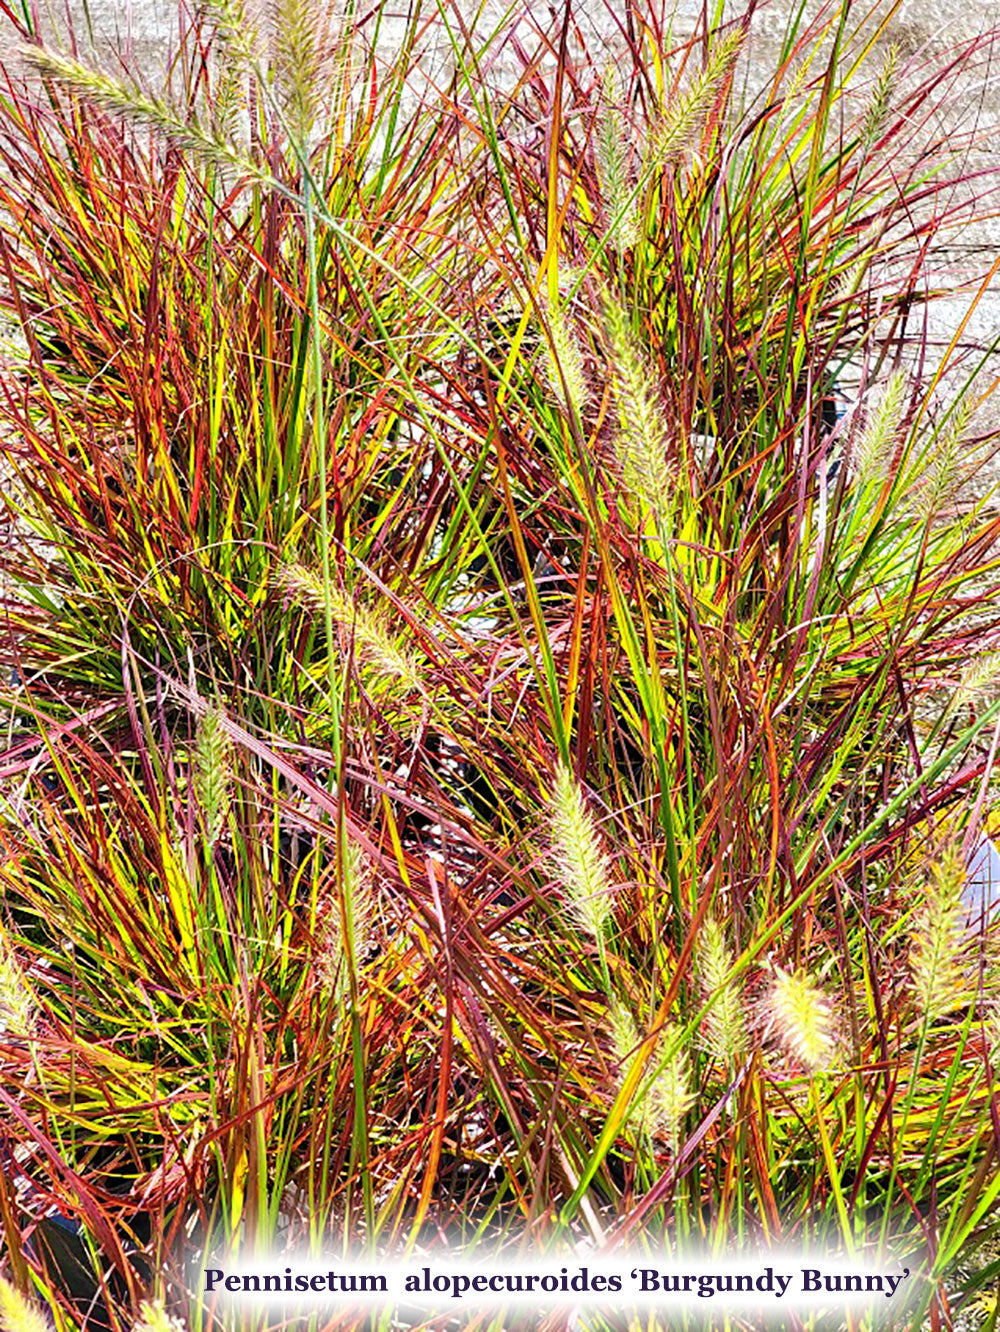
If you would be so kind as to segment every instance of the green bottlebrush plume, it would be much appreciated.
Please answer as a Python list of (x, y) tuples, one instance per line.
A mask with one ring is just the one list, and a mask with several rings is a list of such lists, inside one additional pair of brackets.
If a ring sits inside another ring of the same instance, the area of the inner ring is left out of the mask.
[[(679, 1147), (684, 1119), (695, 1103), (696, 1098), (692, 1089), (689, 1058), (682, 1046), (678, 1046), (670, 1058), (648, 1086), (646, 1111), (651, 1132), (667, 1140), (671, 1150), (676, 1154)], [(678, 1039), (677, 1027), (667, 1024), (659, 1038), (660, 1046), (672, 1046)]]
[(797, 64), (782, 98), (784, 119), (783, 124), (797, 114), (797, 110), (794, 105), (795, 101), (802, 89), (821, 48), (819, 44), (813, 44), (806, 51)]
[(610, 918), (612, 882), (610, 866), (594, 821), (576, 779), (565, 766), (559, 766), (551, 799), (551, 853), (554, 867), (580, 930), (595, 940), (600, 939)]
[(184, 1324), (178, 1319), (168, 1314), (162, 1301), (157, 1300), (152, 1302), (143, 1302), (140, 1306), (138, 1319), (134, 1325), (133, 1332), (185, 1332)]
[(31, 1037), (35, 1028), (35, 1018), (33, 998), (24, 973), (5, 931), (0, 930), (0, 1026), (14, 1036)]
[(768, 1020), (784, 1051), (811, 1072), (830, 1067), (834, 1061), (838, 1050), (837, 1015), (832, 999), (801, 969), (791, 973), (776, 967), (768, 996)]
[(259, 35), (252, 16), (244, 0), (200, 0), (200, 15), (215, 25), (213, 52), (216, 59), (216, 72), (210, 106), (214, 137), (229, 139), (240, 109), (244, 82), (248, 76), (259, 77)]
[(866, 149), (875, 143), (882, 136), (888, 119), (890, 99), (894, 84), (898, 59), (898, 47), (893, 43), (888, 49), (864, 116), (862, 132), (862, 141)]
[(330, 6), (321, 0), (276, 0), (273, 12), (274, 67), (278, 90), (293, 133), (302, 141), (306, 138), (316, 117), (322, 83), (322, 72), (329, 35), (327, 30), (331, 14)]
[(543, 306), (548, 330), (548, 337), (544, 341), (549, 383), (553, 392), (558, 399), (567, 397), (578, 418), (582, 419), (587, 403), (588, 394), (582, 354), (575, 332), (566, 322), (557, 303), (547, 303)]
[[(373, 927), (374, 899), (373, 886), (374, 876), (372, 864), (360, 847), (350, 841), (346, 843), (342, 870), (346, 909), (353, 939), (355, 961), (369, 948)], [(340, 997), (346, 992), (348, 982), (346, 964), (347, 953), (340, 904), (332, 895), (326, 898), (322, 906), (323, 914), (317, 928), (316, 972), (322, 985)]]
[(904, 416), (907, 384), (906, 373), (902, 370), (896, 370), (881, 388), (873, 394), (871, 403), (867, 405), (866, 418), (860, 437), (852, 451), (855, 473), (861, 488), (872, 482), (883, 482), (887, 476)]
[(948, 842), (929, 865), (924, 879), (921, 905), (912, 927), (909, 960), (915, 995), (921, 1011), (931, 1020), (947, 1013), (963, 1003), (968, 996), (968, 978), (966, 973), (963, 892), (966, 880), (966, 866), (960, 840), (956, 838)]
[(605, 75), (595, 138), (595, 158), (599, 188), (610, 223), (609, 235), (612, 246), (620, 253), (634, 246), (638, 236), (638, 220), (628, 160), (629, 135), (627, 122), (618, 105), (617, 75), (614, 66), (608, 65)]
[(851, 298), (856, 295), (878, 251), (879, 239), (876, 231), (870, 230), (859, 244), (857, 257), (845, 269), (836, 280), (830, 295), (831, 305)]
[(208, 847), (213, 848), (223, 830), (230, 807), (232, 774), (232, 744), (224, 726), (224, 716), (218, 709), (209, 708), (198, 722), (194, 769), (194, 783)]
[[(624, 1082), (640, 1044), (640, 1038), (636, 1024), (629, 1010), (619, 1000), (611, 1004), (608, 1014), (612, 1051), (618, 1065), (619, 1086)], [(643, 1110), (638, 1097), (629, 1108), (626, 1124), (642, 1128), (643, 1118)]]
[(949, 710), (955, 710), (967, 706), (978, 709), (988, 705), (994, 701), (1000, 688), (1000, 651), (992, 651), (976, 658), (965, 667), (952, 697)]
[(716, 920), (709, 918), (702, 927), (696, 952), (698, 977), (704, 1001), (714, 996), (713, 1004), (705, 1018), (704, 1033), (707, 1050), (728, 1067), (732, 1066), (746, 1053), (748, 1042), (743, 999), (739, 983), (729, 979), (733, 958), (722, 927)]
[(611, 294), (606, 292), (604, 296), (605, 329), (611, 358), (619, 420), (614, 449), (625, 485), (663, 522), (668, 516), (675, 489), (672, 471), (666, 457), (668, 441), (664, 410), (655, 386), (656, 378), (646, 356), (633, 335), (625, 310)]
[(971, 400), (967, 394), (958, 405), (946, 427), (938, 434), (923, 465), (923, 471), (915, 490), (915, 511), (924, 518), (932, 519), (953, 500), (966, 474), (965, 463), (969, 452), (965, 437), (972, 414)]
[(244, 0), (200, 0), (199, 9), (201, 15), (211, 21), (215, 26), (228, 58), (230, 67), (236, 73), (244, 73), (256, 63), (260, 55), (260, 40), (254, 17)]
[[(400, 683), (407, 689), (423, 692), (423, 686), (416, 663), (406, 651), (398, 646), (383, 617), (358, 605), (332, 584), (329, 590), (329, 604), (333, 620), (344, 629), (353, 642), (355, 652), (374, 677), (390, 678)], [(325, 613), (327, 595), (322, 579), (300, 563), (282, 566), (277, 575), (277, 584), (291, 599), (320, 613)]]
[(624, 1075), (631, 1060), (635, 1055), (640, 1040), (637, 1027), (631, 1013), (622, 1003), (615, 1001), (609, 1009), (608, 1018), (613, 1053)]
[[(691, 1089), (689, 1060), (686, 1052), (679, 1047), (665, 1066), (643, 1083), (628, 1114), (626, 1122), (667, 1140), (672, 1150), (677, 1151), (683, 1121), (696, 1099)], [(616, 1001), (608, 1011), (612, 1048), (620, 1066), (620, 1081), (624, 1082), (641, 1043), (637, 1026), (629, 1011)], [(658, 1037), (657, 1046), (672, 1044), (677, 1038), (677, 1028), (668, 1025)], [(650, 1065), (655, 1069), (655, 1053)]]
[(22, 48), (23, 58), (44, 76), (60, 83), (82, 98), (103, 110), (137, 124), (149, 126), (160, 131), (178, 146), (189, 151), (198, 158), (217, 165), (236, 168), (240, 173), (261, 176), (261, 171), (240, 148), (193, 118), (183, 119), (164, 101), (149, 96), (136, 86), (120, 82), (90, 68), (75, 60), (33, 46)]
[(647, 155), (647, 165), (655, 169), (677, 160), (695, 148), (703, 133), (723, 86), (737, 59), (744, 41), (744, 30), (740, 28), (715, 43), (705, 65), (687, 90), (668, 103), (661, 122), (652, 132)]
[(51, 1332), (48, 1321), (38, 1308), (21, 1294), (16, 1287), (4, 1278), (0, 1277), (0, 1332)]

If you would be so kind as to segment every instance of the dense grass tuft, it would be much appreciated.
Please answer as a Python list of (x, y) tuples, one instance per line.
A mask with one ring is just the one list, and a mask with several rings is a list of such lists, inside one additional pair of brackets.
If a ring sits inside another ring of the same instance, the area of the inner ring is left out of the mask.
[[(0, 761), (0, 1217), (7, 1248), (6, 1321), (34, 1329), (43, 1298), (57, 1328), (199, 1329), (216, 1315), (192, 1286), (191, 1257), (254, 1247), (393, 1250), (434, 1245), (807, 1245), (904, 1260), (927, 1281), (885, 1324), (945, 1326), (961, 1297), (946, 1277), (995, 1234), (997, 926), (968, 912), (967, 865), (991, 825), (1000, 712), (1000, 522), (992, 488), (992, 371), (965, 318), (947, 348), (929, 338), (929, 309), (945, 295), (973, 313), (992, 274), (957, 281), (944, 265), (956, 234), (992, 215), (996, 180), (974, 121), (955, 112), (957, 91), (989, 68), (992, 35), (935, 60), (875, 41), (847, 4), (790, 20), (771, 63), (751, 7), (682, 39), (646, 4), (631, 6), (611, 52), (530, 8), (477, 31), (461, 3), (392, 25), (391, 6), (335, 19), (297, 1), (258, 14), (215, 0), (183, 18), (168, 77), (86, 59), (14, 15), (31, 72), (0, 94), (0, 305), (17, 333), (0, 368), (7, 740)], [(55, 1214), (73, 1227), (72, 1264), (44, 1239)]]

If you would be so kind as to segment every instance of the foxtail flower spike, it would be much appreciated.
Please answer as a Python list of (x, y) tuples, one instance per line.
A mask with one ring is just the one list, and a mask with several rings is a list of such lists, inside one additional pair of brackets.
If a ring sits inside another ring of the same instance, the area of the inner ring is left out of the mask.
[(578, 927), (595, 941), (600, 939), (610, 918), (612, 883), (610, 865), (593, 817), (587, 807), (577, 781), (565, 766), (559, 766), (552, 795), (550, 821), (552, 862)]

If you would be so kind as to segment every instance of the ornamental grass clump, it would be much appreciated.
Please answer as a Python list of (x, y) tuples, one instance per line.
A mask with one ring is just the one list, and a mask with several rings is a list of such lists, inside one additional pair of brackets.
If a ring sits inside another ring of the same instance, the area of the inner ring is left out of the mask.
[[(983, 1028), (993, 1011), (998, 920), (987, 913), (970, 941), (958, 931), (959, 850), (939, 856), (941, 826), (993, 826), (1000, 520), (990, 501), (995, 395), (979, 319), (993, 295), (985, 236), (1000, 172), (974, 93), (993, 77), (996, 33), (917, 53), (896, 15), (839, 3), (781, 13), (772, 0), (670, 22), (651, 0), (612, 15), (566, 7), (513, 6), (495, 25), (455, 4), (408, 9), (210, 0), (181, 8), (165, 71), (35, 27), (36, 8), (0, 4), (5, 35), (33, 51), (30, 77), (9, 69), (0, 101), (0, 312), (23, 349), (0, 363), (2, 649), (0, 803), (2, 1149), (17, 1178), (0, 1196), (8, 1272), (43, 1295), (64, 1332), (130, 1327), (154, 1295), (192, 1329), (213, 1319), (189, 1274), (223, 1253), (425, 1253), (441, 1240), (522, 1259), (527, 1247), (709, 1244), (720, 1253), (777, 1238), (829, 1252), (913, 1254), (913, 1305), (883, 1310), (887, 1330), (946, 1320), (944, 1273), (982, 1235), (1000, 1195)], [(78, 1229), (80, 1271), (66, 1272), (40, 1242), (54, 1206)], [(930, 339), (940, 295), (959, 336)]]

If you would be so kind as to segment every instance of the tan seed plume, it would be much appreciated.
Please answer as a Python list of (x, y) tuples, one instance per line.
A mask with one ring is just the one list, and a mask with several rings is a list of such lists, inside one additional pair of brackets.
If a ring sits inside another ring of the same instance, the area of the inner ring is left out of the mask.
[(964, 956), (965, 948), (963, 893), (966, 880), (966, 867), (960, 841), (955, 839), (944, 846), (927, 867), (921, 890), (921, 903), (910, 934), (910, 966), (916, 998), (921, 1011), (929, 1021), (944, 1015), (967, 1000), (969, 988)]
[(599, 187), (609, 223), (609, 238), (614, 249), (621, 253), (633, 247), (638, 239), (639, 225), (635, 191), (629, 169), (629, 128), (619, 105), (620, 94), (615, 66), (609, 65), (605, 73), (595, 137), (595, 160)]
[[(372, 864), (361, 848), (351, 841), (345, 847), (343, 870), (343, 889), (356, 962), (370, 945), (374, 918), (374, 874)], [(315, 962), (317, 976), (324, 987), (338, 996), (343, 996), (348, 987), (347, 960), (348, 955), (340, 905), (332, 893), (322, 904), (322, 916), (317, 926), (317, 950)]]
[(715, 919), (709, 918), (702, 928), (696, 955), (698, 976), (703, 1000), (714, 999), (705, 1020), (704, 1029), (705, 1043), (710, 1053), (729, 1068), (746, 1053), (748, 1041), (743, 998), (739, 983), (729, 978), (733, 963), (733, 956), (722, 927)]
[(25, 1298), (12, 1283), (0, 1276), (0, 1332), (51, 1332), (49, 1322), (36, 1305)]
[(415, 661), (407, 651), (399, 646), (384, 616), (357, 603), (335, 586), (331, 586), (328, 593), (321, 578), (303, 565), (296, 563), (282, 566), (277, 573), (277, 584), (291, 599), (320, 613), (324, 613), (328, 598), (332, 618), (348, 635), (359, 658), (374, 676), (392, 679), (409, 690), (423, 691), (423, 684)]
[(770, 1024), (785, 1052), (812, 1073), (832, 1066), (838, 1053), (837, 1023), (836, 1010), (831, 999), (803, 968), (791, 972), (776, 967), (768, 998)]
[(30, 1037), (35, 1031), (35, 1004), (27, 981), (7, 933), (0, 928), (0, 1025), (13, 1035), (21, 1037)]
[(550, 830), (553, 865), (579, 928), (594, 940), (601, 938), (611, 915), (612, 879), (610, 865), (595, 823), (575, 778), (565, 766), (559, 766), (551, 799)]
[(186, 1332), (184, 1322), (168, 1314), (162, 1301), (157, 1300), (150, 1302), (143, 1302), (140, 1306), (138, 1319), (134, 1325), (133, 1332)]
[(22, 49), (23, 58), (44, 76), (62, 84), (80, 97), (101, 109), (132, 122), (157, 129), (179, 146), (205, 161), (236, 169), (239, 173), (263, 177), (262, 173), (241, 148), (193, 117), (185, 119), (164, 101), (149, 96), (136, 86), (114, 79), (75, 60), (39, 47), (31, 46)]
[(670, 512), (675, 490), (672, 468), (667, 459), (668, 438), (664, 409), (656, 388), (656, 377), (648, 359), (631, 330), (627, 314), (618, 300), (607, 291), (604, 295), (605, 330), (610, 354), (619, 420), (614, 442), (615, 455), (624, 481), (629, 490), (649, 508), (658, 520), (665, 522)]
[(655, 168), (674, 162), (696, 148), (726, 80), (732, 70), (744, 43), (745, 34), (742, 29), (737, 29), (715, 43), (705, 65), (687, 89), (669, 102), (660, 123), (652, 132), (648, 150), (648, 164)]

